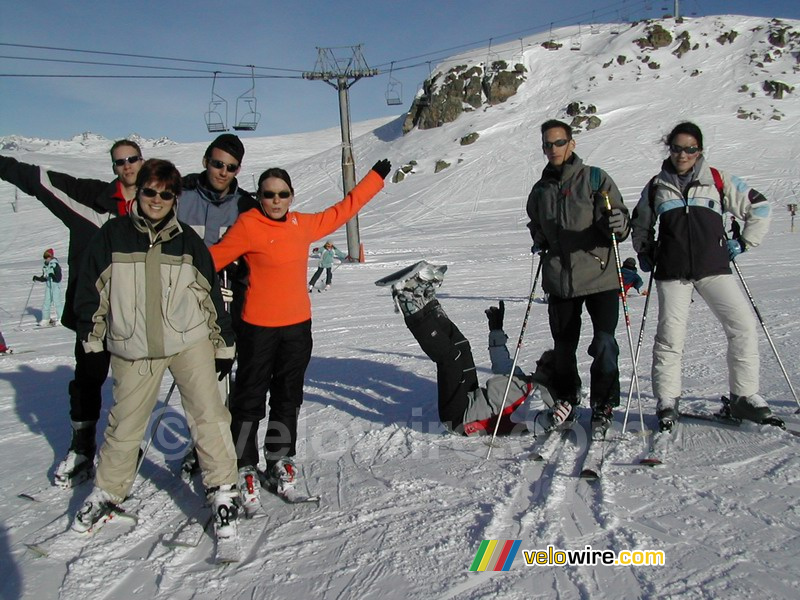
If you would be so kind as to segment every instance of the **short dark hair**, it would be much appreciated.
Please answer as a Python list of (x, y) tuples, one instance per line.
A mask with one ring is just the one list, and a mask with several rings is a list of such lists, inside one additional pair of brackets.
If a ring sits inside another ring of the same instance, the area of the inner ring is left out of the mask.
[(110, 149), (110, 155), (113, 161), (113, 154), (116, 149), (123, 146), (129, 146), (136, 150), (138, 156), (142, 157), (142, 152), (140, 146), (135, 142), (131, 140), (126, 139), (122, 139), (114, 142)]
[(672, 145), (675, 137), (680, 134), (686, 134), (692, 136), (697, 140), (699, 148), (703, 150), (703, 136), (699, 126), (689, 121), (685, 121), (676, 125), (666, 137), (664, 141), (667, 146)]
[(150, 182), (155, 181), (164, 185), (164, 187), (179, 196), (181, 192), (181, 175), (176, 167), (172, 162), (161, 159), (148, 159), (143, 164), (137, 175), (136, 183), (137, 191)]
[(549, 129), (559, 128), (563, 129), (566, 133), (568, 141), (573, 139), (573, 134), (571, 126), (564, 122), (554, 119), (546, 121), (541, 125), (541, 133), (543, 137)]
[(260, 190), (261, 183), (268, 178), (277, 178), (283, 180), (287, 185), (294, 196), (294, 190), (291, 181), (291, 179), (287, 171), (281, 168), (274, 167), (266, 170), (261, 174), (258, 180), (258, 190)]
[(233, 134), (226, 133), (220, 135), (210, 143), (205, 152), (204, 157), (207, 159), (211, 157), (214, 147), (229, 154), (241, 165), (245, 151), (244, 146), (239, 137)]

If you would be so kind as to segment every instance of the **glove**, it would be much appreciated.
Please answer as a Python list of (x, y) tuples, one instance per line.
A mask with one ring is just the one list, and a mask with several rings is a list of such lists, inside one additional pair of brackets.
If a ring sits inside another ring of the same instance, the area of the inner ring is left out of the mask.
[(545, 240), (541, 241), (535, 241), (531, 247), (531, 254), (542, 254), (547, 251), (548, 245)]
[(218, 381), (222, 381), (225, 377), (229, 375), (231, 371), (233, 366), (234, 360), (233, 358), (215, 358), (215, 371), (219, 374)]
[(225, 304), (230, 304), (233, 300), (233, 290), (222, 286), (220, 288), (222, 299)]
[(376, 162), (372, 169), (384, 179), (385, 179), (391, 170), (391, 162), (387, 159), (383, 159)]
[(626, 217), (620, 208), (613, 208), (606, 213), (603, 224), (610, 234), (614, 234), (619, 237), (625, 233), (626, 225)]
[(641, 296), (646, 296), (648, 295), (648, 291), (646, 290), (642, 291), (640, 293)]
[(744, 244), (740, 238), (736, 240), (727, 240), (727, 248), (729, 256), (729, 260), (733, 261), (735, 257), (744, 252), (746, 248)]
[(649, 254), (643, 253), (638, 253), (637, 256), (641, 270), (644, 272), (649, 272), (653, 270), (653, 265), (652, 260)]
[(38, 282), (45, 282), (46, 280), (47, 279), (43, 276), (33, 276), (32, 280)]
[(491, 306), (485, 311), (488, 321), (490, 331), (503, 329), (504, 312), (505, 310), (504, 305), (504, 301), (500, 299), (498, 307)]

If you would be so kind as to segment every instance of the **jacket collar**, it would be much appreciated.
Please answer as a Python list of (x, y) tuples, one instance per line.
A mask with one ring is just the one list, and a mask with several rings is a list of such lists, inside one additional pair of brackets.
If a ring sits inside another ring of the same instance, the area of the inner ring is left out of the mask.
[(168, 241), (181, 234), (183, 231), (177, 218), (177, 201), (173, 207), (171, 214), (158, 224), (155, 228), (151, 222), (141, 215), (137, 201), (131, 203), (130, 210), (128, 214), (137, 230), (142, 233), (147, 234), (152, 246), (156, 243), (164, 242)]

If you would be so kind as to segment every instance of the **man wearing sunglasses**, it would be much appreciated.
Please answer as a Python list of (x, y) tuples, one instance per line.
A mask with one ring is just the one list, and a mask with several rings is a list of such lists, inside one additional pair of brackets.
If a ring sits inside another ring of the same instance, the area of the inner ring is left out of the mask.
[[(124, 139), (114, 143), (110, 150), (112, 171), (116, 177), (110, 182), (76, 177), (18, 161), (10, 157), (0, 156), (0, 177), (38, 200), (69, 229), (68, 265), (69, 275), (62, 321), (63, 325), (74, 331), (76, 326), (74, 307), (76, 286), (83, 258), (90, 240), (100, 227), (112, 217), (126, 214), (128, 202), (134, 199), (136, 192), (136, 178), (143, 162), (141, 149), (136, 142)], [(70, 415), (72, 426), (71, 444), (66, 456), (57, 467), (55, 473), (55, 484), (62, 487), (71, 487), (92, 476), (95, 447), (95, 428), (101, 409), (101, 390), (109, 369), (109, 352), (85, 353), (82, 345), (76, 337), (74, 379), (69, 383)]]
[[(576, 354), (580, 339), (581, 315), (584, 305), (592, 322), (593, 337), (588, 351), (593, 360), (590, 370), (591, 382), (589, 398), (592, 411), (592, 428), (605, 430), (611, 423), (613, 407), (619, 404), (618, 346), (615, 336), (619, 312), (619, 282), (611, 234), (620, 242), (629, 234), (628, 212), (616, 185), (609, 175), (599, 168), (586, 166), (574, 151), (576, 145), (570, 125), (552, 119), (541, 125), (542, 150), (548, 161), (540, 179), (534, 185), (527, 202), (528, 225), (533, 241), (532, 252), (540, 254), (542, 263), (542, 288), (549, 296), (548, 309), (550, 329), (554, 344), (554, 391), (557, 398), (551, 414), (551, 426), (556, 427), (576, 417), (576, 407), (580, 400), (580, 382)], [(611, 205), (610, 211), (606, 207), (602, 192), (607, 192)]]
[[(232, 226), (241, 213), (258, 206), (250, 193), (240, 188), (236, 177), (240, 170), (245, 151), (243, 143), (238, 136), (226, 133), (220, 135), (210, 143), (205, 152), (202, 162), (205, 171), (185, 176), (182, 181), (183, 190), (178, 207), (178, 219), (192, 227), (209, 247), (219, 241), (226, 230)], [(230, 308), (234, 329), (238, 329), (248, 273), (244, 263), (226, 268), (228, 285), (223, 287), (223, 295)], [(190, 451), (185, 456), (181, 469), (186, 477), (198, 470), (196, 453)]]

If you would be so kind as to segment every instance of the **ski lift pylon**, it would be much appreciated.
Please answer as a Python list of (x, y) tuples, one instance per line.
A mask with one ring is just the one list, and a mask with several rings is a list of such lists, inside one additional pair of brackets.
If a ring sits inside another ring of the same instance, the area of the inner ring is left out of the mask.
[(393, 61), (390, 66), (389, 80), (385, 94), (386, 101), (387, 105), (392, 106), (402, 105), (402, 83), (392, 76), (393, 66)]
[[(205, 120), (207, 127), (208, 133), (215, 133), (228, 131), (227, 120), (227, 101), (215, 92), (216, 77), (219, 72), (215, 71), (213, 75), (211, 97), (205, 116)], [(223, 109), (225, 115), (223, 120), (222, 113)]]
[[(257, 109), (257, 101), (255, 93), (254, 65), (249, 65), (251, 69), (251, 87), (237, 98), (235, 118), (233, 129), (239, 131), (252, 131), (256, 129), (261, 116)], [(242, 116), (239, 118), (240, 112)]]

